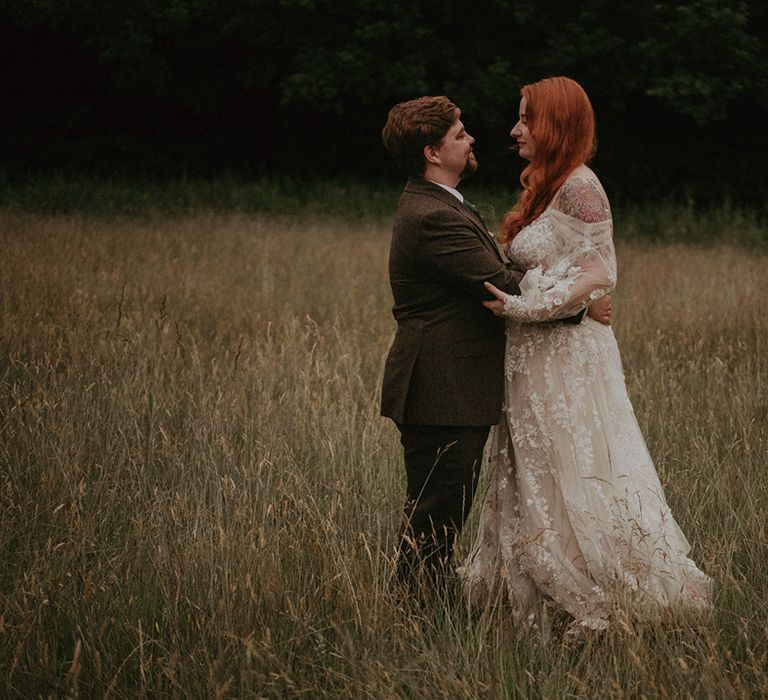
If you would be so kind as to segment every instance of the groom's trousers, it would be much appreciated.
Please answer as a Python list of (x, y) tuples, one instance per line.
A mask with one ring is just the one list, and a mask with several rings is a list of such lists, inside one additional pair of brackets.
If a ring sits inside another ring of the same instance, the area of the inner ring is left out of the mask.
[(399, 582), (408, 587), (425, 585), (430, 588), (439, 582), (447, 570), (456, 537), (461, 530), (470, 510), (477, 485), (484, 447), (490, 426), (476, 427), (398, 425), (404, 452), (407, 481), (407, 495), (397, 561), (396, 575)]

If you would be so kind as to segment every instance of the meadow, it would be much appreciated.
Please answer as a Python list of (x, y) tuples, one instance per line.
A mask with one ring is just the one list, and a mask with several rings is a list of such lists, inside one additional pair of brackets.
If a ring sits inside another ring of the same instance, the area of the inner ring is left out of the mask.
[[(754, 216), (725, 206), (705, 214), (674, 205), (616, 210), (619, 277), (613, 324), (622, 352), (629, 392), (675, 516), (692, 544), (692, 556), (716, 581), (716, 606), (711, 618), (620, 624), (590, 639), (517, 629), (502, 601), (479, 614), (439, 601), (421, 612), (405, 611), (389, 593), (388, 583), (404, 486), (397, 430), (377, 413), (381, 367), (394, 329), (386, 267), (392, 197), (384, 196), (369, 214), (355, 192), (336, 208), (298, 199), (279, 206), (196, 205), (116, 207), (38, 206), (29, 191), (0, 208), (0, 683), (5, 697), (330, 697), (373, 698), (755, 697), (768, 695), (768, 322), (768, 234)], [(476, 508), (457, 556), (465, 552), (478, 521)]]

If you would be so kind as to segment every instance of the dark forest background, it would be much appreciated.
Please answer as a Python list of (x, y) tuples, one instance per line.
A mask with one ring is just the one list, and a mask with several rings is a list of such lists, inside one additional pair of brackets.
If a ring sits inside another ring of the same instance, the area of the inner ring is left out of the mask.
[(598, 118), (599, 149), (595, 167), (613, 192), (631, 199), (673, 194), (709, 203), (725, 197), (734, 202), (761, 203), (768, 193), (765, 178), (768, 149), (768, 4), (760, 0), (686, 0), (671, 3), (605, 0), (524, 2), (500, 0), (451, 1), (315, 0), (15, 0), (0, 9), (0, 95), (0, 168), (8, 179), (53, 172), (141, 178), (214, 177), (225, 174), (254, 177), (399, 179), (379, 139), (380, 130), (392, 103), (424, 94), (447, 94), (462, 107), (464, 124), (476, 138), (481, 183), (515, 184), (521, 163), (507, 148), (521, 85), (548, 75), (565, 74), (580, 81), (591, 96)]

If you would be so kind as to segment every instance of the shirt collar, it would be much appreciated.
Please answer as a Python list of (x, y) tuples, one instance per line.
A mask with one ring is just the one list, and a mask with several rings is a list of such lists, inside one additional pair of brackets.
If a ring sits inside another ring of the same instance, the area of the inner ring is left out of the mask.
[(450, 193), (455, 197), (462, 203), (464, 202), (464, 198), (462, 194), (456, 189), (440, 183), (431, 180), (427, 180), (430, 182), (441, 187)]

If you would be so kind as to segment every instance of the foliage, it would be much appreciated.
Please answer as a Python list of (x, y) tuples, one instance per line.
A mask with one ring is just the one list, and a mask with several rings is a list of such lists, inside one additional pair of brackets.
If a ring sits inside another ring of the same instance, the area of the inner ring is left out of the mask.
[[(215, 212), (227, 213), (240, 212), (286, 215), (301, 211), (307, 216), (332, 217), (342, 221), (390, 221), (401, 187), (401, 183), (364, 181), (349, 179), (270, 177), (252, 178), (230, 175), (208, 179), (198, 178), (138, 180), (134, 178), (106, 178), (58, 173), (17, 179), (0, 178), (0, 209), (37, 214), (74, 214), (110, 220), (115, 217), (144, 219), (157, 215), (186, 215)], [(727, 199), (707, 204), (688, 198), (680, 202), (668, 196), (651, 202), (640, 203), (619, 199), (613, 202), (616, 238), (665, 242), (710, 243), (727, 243), (739, 246), (768, 246), (768, 209), (764, 206), (743, 206)], [(511, 206), (517, 193), (497, 186), (488, 186), (470, 179), (463, 189), (471, 200), (478, 205), (489, 226), (496, 231), (503, 215)]]
[(348, 174), (394, 173), (377, 136), (391, 104), (423, 93), (447, 93), (463, 108), (466, 122), (478, 139), (483, 176), (514, 182), (516, 169), (503, 155), (520, 85), (552, 74), (567, 74), (584, 83), (599, 113), (602, 172), (616, 189), (649, 193), (688, 184), (711, 196), (727, 191), (756, 201), (764, 194), (756, 185), (768, 145), (762, 125), (768, 117), (768, 10), (757, 0), (680, 0), (674, 3), (552, 0), (528, 5), (506, 0), (475, 0), (469, 12), (465, 3), (352, 0), (161, 0), (157, 2), (21, 0), (6, 7), (0, 29), (0, 55), (11, 68), (2, 78), (13, 107), (0, 118), (0, 161), (13, 168), (45, 169), (54, 164), (100, 172), (219, 172), (223, 169)]

